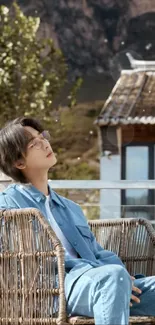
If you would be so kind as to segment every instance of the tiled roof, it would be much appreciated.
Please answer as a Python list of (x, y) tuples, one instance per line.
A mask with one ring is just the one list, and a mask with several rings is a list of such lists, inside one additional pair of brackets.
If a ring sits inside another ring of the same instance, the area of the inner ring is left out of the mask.
[(114, 88), (113, 89), (111, 94), (107, 100), (96, 122), (99, 126), (103, 125), (132, 124), (155, 124), (155, 71), (149, 71), (123, 70), (121, 75)]

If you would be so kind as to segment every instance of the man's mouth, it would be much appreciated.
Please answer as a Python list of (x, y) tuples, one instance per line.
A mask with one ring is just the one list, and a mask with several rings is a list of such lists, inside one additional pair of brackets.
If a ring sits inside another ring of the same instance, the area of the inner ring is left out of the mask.
[(51, 152), (46, 156), (47, 158), (52, 156), (52, 152)]

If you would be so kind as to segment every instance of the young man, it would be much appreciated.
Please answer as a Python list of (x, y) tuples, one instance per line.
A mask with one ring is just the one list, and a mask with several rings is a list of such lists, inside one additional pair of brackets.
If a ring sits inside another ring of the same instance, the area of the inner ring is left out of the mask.
[(48, 183), (48, 171), (56, 162), (56, 158), (49, 141), (48, 135), (38, 121), (30, 118), (23, 117), (15, 120), (6, 125), (0, 132), (0, 169), (17, 182), (11, 185), (4, 191), (0, 195), (0, 209), (10, 209), (34, 207), (39, 209), (51, 225), (65, 249), (65, 267), (66, 271), (65, 286), (68, 313), (72, 315), (81, 315), (95, 318), (95, 325), (124, 325), (128, 324), (129, 314), (134, 315), (150, 315), (155, 316), (155, 277), (145, 277), (138, 279), (133, 282), (125, 267), (119, 258), (112, 252), (104, 250), (96, 241), (88, 226), (82, 211), (78, 205), (54, 192)]

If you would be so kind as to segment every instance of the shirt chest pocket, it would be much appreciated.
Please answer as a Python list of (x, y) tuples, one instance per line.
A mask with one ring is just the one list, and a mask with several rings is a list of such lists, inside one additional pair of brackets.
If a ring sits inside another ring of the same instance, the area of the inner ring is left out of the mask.
[(88, 227), (86, 226), (76, 225), (76, 227), (81, 235), (82, 235), (83, 239), (90, 245), (91, 245), (91, 233)]

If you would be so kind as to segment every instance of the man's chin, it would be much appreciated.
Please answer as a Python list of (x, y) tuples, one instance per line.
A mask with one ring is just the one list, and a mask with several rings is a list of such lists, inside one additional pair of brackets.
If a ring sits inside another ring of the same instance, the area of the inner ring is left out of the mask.
[(50, 168), (52, 168), (55, 164), (56, 166), (57, 161), (56, 156), (51, 163)]

